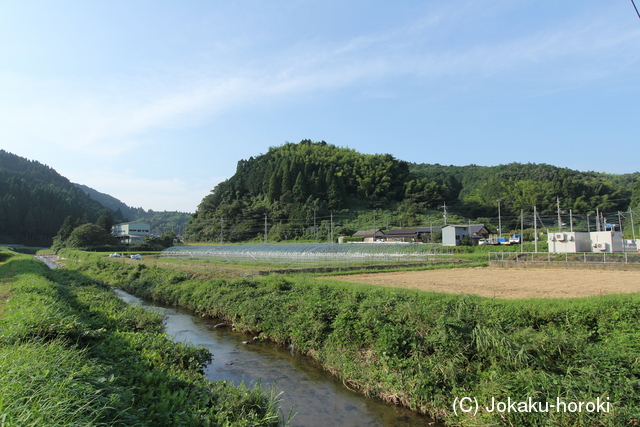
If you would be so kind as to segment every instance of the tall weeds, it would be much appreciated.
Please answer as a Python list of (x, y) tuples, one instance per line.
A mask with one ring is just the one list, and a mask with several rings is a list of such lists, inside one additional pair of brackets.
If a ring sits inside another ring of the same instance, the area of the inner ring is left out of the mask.
[(0, 426), (219, 426), (277, 426), (284, 422), (278, 414), (276, 397), (257, 389), (237, 388), (225, 382), (211, 383), (204, 378), (200, 370), (212, 359), (207, 350), (169, 341), (163, 332), (162, 315), (137, 307), (131, 307), (122, 301), (104, 284), (72, 271), (46, 271), (34, 261), (16, 257), (29, 273), (21, 274), (22, 268), (7, 269), (13, 276), (4, 278), (5, 284), (10, 284), (11, 293), (0, 320)]
[[(329, 282), (301, 276), (271, 276), (261, 279), (203, 279), (164, 269), (99, 261), (82, 264), (80, 271), (143, 297), (191, 308), (203, 315), (222, 317), (234, 323), (236, 327), (276, 341), (315, 358), (353, 390), (393, 402), (459, 425), (580, 426), (631, 426), (638, 424), (640, 403), (640, 295), (620, 295), (567, 300), (525, 300), (503, 301), (465, 295), (449, 295)], [(488, 407), (492, 399), (557, 403), (557, 398), (567, 402), (590, 402), (600, 399), (611, 402), (610, 411), (533, 413), (516, 411), (499, 413), (480, 410), (477, 414), (454, 412), (452, 407), (455, 397), (473, 397)]]

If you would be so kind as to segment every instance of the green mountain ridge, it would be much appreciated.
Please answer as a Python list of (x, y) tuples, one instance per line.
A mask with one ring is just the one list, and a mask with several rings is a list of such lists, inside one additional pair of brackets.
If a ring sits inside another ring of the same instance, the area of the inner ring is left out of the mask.
[(322, 142), (303, 141), (270, 148), (266, 153), (238, 162), (236, 173), (229, 179), (218, 184), (202, 201), (195, 213), (145, 211), (141, 208), (131, 208), (116, 198), (80, 184), (73, 184), (49, 166), (0, 150), (0, 243), (19, 243), (48, 246), (67, 216), (94, 221), (108, 208), (116, 221), (141, 220), (151, 224), (153, 233), (160, 234), (170, 230), (193, 241), (216, 241), (233, 242), (263, 239), (266, 229), (269, 241), (328, 239), (332, 236), (351, 234), (359, 229), (441, 225), (445, 205), (449, 216), (449, 223), (476, 220), (490, 224), (496, 221), (499, 199), (504, 221), (515, 223), (521, 211), (530, 212), (535, 204), (540, 215), (555, 215), (559, 198), (563, 210), (582, 215), (604, 212), (614, 214), (640, 205), (640, 173), (616, 174), (577, 171), (545, 164), (517, 163), (495, 166), (448, 166), (405, 162), (387, 154), (366, 154)]
[[(104, 212), (105, 207), (87, 195), (50, 167), (36, 161), (27, 159), (0, 149), (0, 243), (18, 243), (37, 246), (48, 246), (67, 216), (84, 219), (93, 222)], [(120, 219), (115, 212), (111, 212), (115, 219)]]
[(442, 210), (446, 205), (452, 221), (487, 220), (498, 216), (498, 199), (504, 216), (518, 217), (521, 211), (531, 212), (534, 204), (542, 215), (556, 213), (558, 198), (564, 210), (582, 214), (623, 211), (638, 204), (640, 189), (637, 184), (640, 173), (618, 175), (593, 172), (582, 172), (545, 164), (517, 163), (495, 166), (450, 166), (410, 163), (395, 158), (389, 154), (364, 154), (322, 142), (304, 140), (299, 143), (287, 143), (278, 147), (270, 147), (267, 153), (239, 161), (236, 172), (232, 177), (216, 186), (202, 201), (189, 223), (186, 236), (193, 241), (238, 241), (262, 239), (266, 228), (269, 240), (312, 239), (319, 228), (324, 233), (348, 235), (362, 228), (393, 228), (442, 223)]
[(80, 189), (89, 196), (93, 199), (97, 201), (103, 206), (113, 211), (120, 211), (125, 218), (129, 218), (134, 211), (134, 209), (130, 207), (118, 199), (108, 194), (100, 192), (92, 188), (82, 184), (73, 183), (73, 185)]
[(50, 167), (37, 161), (24, 158), (0, 149), (0, 244), (22, 244), (32, 246), (49, 246), (66, 218), (82, 219), (94, 223), (106, 209), (110, 211), (115, 221), (140, 220), (151, 223), (153, 233), (160, 234), (171, 229), (177, 234), (182, 233), (191, 214), (178, 212), (162, 212), (146, 211), (141, 208), (132, 208), (113, 197), (80, 184), (74, 184)]
[(108, 209), (121, 212), (124, 218), (131, 221), (143, 221), (149, 223), (153, 234), (161, 235), (166, 231), (172, 230), (176, 235), (182, 234), (191, 215), (190, 213), (174, 211), (162, 211), (146, 210), (141, 207), (136, 208), (130, 207), (118, 199), (108, 194), (100, 192), (92, 188), (85, 185), (75, 183), (74, 185), (89, 195), (92, 199), (96, 200)]

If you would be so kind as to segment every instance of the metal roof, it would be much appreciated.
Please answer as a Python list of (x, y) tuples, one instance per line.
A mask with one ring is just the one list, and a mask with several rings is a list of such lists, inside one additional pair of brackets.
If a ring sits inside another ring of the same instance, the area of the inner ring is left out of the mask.
[(385, 233), (386, 236), (416, 236), (418, 233), (417, 229), (413, 228), (415, 229), (402, 229), (390, 230)]
[(380, 236), (384, 236), (385, 234), (380, 230), (382, 229), (369, 229), (371, 230), (366, 230), (358, 231), (352, 235), (352, 237), (371, 236)]

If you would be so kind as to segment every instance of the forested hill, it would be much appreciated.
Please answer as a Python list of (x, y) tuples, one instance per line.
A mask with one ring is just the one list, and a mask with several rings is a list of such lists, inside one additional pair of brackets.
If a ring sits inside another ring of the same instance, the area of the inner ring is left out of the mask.
[[(89, 221), (94, 221), (104, 212), (105, 208), (76, 187), (66, 178), (60, 175), (53, 169), (36, 161), (26, 159), (0, 149), (0, 243), (18, 243), (36, 245), (49, 245), (66, 217), (85, 218)], [(118, 219), (116, 213), (111, 214)]]
[[(412, 164), (410, 168), (413, 176), (440, 183), (446, 187), (448, 193), (446, 203), (470, 217), (489, 216), (496, 208), (496, 200), (500, 199), (507, 213), (517, 214), (522, 209), (529, 212), (535, 204), (541, 213), (554, 213), (557, 209), (557, 201), (559, 197), (563, 209), (581, 213), (590, 213), (596, 210), (605, 211), (628, 210), (633, 194), (640, 195), (640, 188), (636, 188), (640, 173), (626, 174), (611, 174), (592, 172), (582, 172), (545, 164), (529, 164), (511, 163), (511, 164), (489, 167), (473, 165), (465, 166), (447, 166), (427, 164)], [(633, 207), (639, 206), (634, 202)]]
[(351, 149), (341, 148), (322, 142), (313, 142), (306, 140), (298, 144), (288, 143), (279, 147), (271, 147), (266, 154), (239, 161), (235, 175), (217, 186), (211, 193), (204, 198), (190, 222), (186, 235), (192, 239), (201, 240), (215, 239), (226, 219), (226, 231), (232, 241), (243, 240), (255, 236), (256, 220), (266, 215), (290, 223), (302, 224), (308, 221), (313, 210), (318, 214), (347, 209), (367, 208), (372, 206), (387, 207), (405, 198), (405, 184), (410, 175), (408, 163), (398, 160), (388, 154), (365, 155)]
[(105, 207), (114, 211), (120, 211), (123, 217), (130, 221), (144, 221), (150, 225), (152, 234), (162, 235), (165, 231), (172, 231), (177, 235), (182, 235), (191, 215), (190, 213), (174, 211), (162, 211), (146, 210), (141, 207), (135, 208), (127, 205), (118, 199), (108, 194), (102, 193), (88, 186), (75, 183), (74, 185), (82, 190), (93, 199), (99, 202)]
[(74, 185), (88, 195), (94, 200), (98, 201), (101, 205), (113, 211), (120, 211), (125, 218), (131, 218), (132, 214), (135, 210), (124, 203), (118, 199), (108, 194), (102, 193), (92, 188), (82, 184), (74, 183)]
[(314, 214), (318, 225), (331, 217), (341, 228), (337, 232), (346, 235), (365, 225), (356, 218), (368, 215), (369, 229), (377, 216), (386, 218), (385, 225), (392, 227), (424, 224), (425, 218), (442, 219), (442, 206), (446, 204), (450, 212), (462, 218), (497, 217), (497, 199), (502, 200), (503, 214), (519, 215), (520, 209), (531, 210), (534, 204), (541, 213), (555, 212), (558, 197), (564, 208), (580, 212), (627, 210), (640, 174), (618, 175), (579, 171), (542, 164), (513, 164), (490, 167), (478, 166), (444, 166), (436, 164), (412, 164), (396, 159), (390, 154), (363, 154), (322, 142), (305, 140), (297, 144), (289, 143), (279, 147), (271, 147), (268, 152), (239, 162), (234, 176), (218, 185), (202, 201), (189, 224), (186, 236), (192, 240), (215, 241), (222, 236), (225, 241), (238, 241), (261, 237), (266, 217), (270, 239), (309, 238), (314, 229)]

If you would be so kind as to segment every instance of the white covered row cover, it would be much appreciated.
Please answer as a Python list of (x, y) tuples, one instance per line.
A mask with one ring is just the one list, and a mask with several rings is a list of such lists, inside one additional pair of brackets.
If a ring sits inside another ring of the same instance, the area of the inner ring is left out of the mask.
[(201, 246), (180, 246), (168, 248), (162, 252), (161, 257), (199, 259), (215, 259), (219, 261), (234, 262), (249, 262), (253, 261), (266, 263), (309, 264), (335, 263), (339, 264), (364, 263), (428, 262), (442, 257), (438, 246), (421, 244), (337, 244), (298, 243), (294, 244), (259, 244), (237, 245)]

